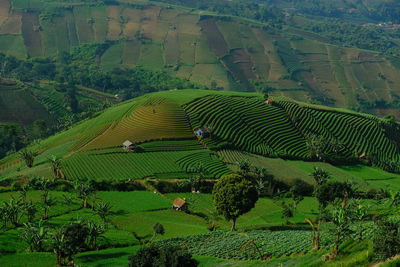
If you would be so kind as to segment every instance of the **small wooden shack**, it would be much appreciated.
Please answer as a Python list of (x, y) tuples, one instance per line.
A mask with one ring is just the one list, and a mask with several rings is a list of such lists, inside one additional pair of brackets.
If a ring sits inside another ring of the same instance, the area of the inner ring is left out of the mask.
[(364, 153), (359, 154), (359, 159), (366, 160), (367, 159), (367, 155), (366, 152), (362, 152)]
[(130, 141), (128, 140), (126, 140), (122, 145), (123, 149), (128, 150), (130, 150), (132, 145), (134, 144)]
[(266, 104), (271, 105), (275, 103), (275, 99), (271, 97), (268, 97), (265, 101)]
[(185, 200), (186, 199), (179, 198), (179, 197), (177, 198), (173, 201), (172, 208), (176, 210), (185, 210), (187, 206), (187, 204)]
[(210, 133), (209, 132), (203, 125), (202, 127), (196, 128), (194, 131), (194, 132), (198, 138), (203, 138), (208, 137)]

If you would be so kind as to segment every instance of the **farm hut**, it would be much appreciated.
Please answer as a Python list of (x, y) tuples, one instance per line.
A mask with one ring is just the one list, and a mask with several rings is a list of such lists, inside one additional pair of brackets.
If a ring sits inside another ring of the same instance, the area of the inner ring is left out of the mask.
[(128, 150), (130, 149), (133, 144), (131, 141), (127, 140), (124, 142), (123, 141), (122, 147), (123, 145), (123, 149)]
[(367, 155), (364, 151), (363, 153), (359, 154), (359, 159), (363, 159), (363, 160), (367, 159)]
[(197, 137), (204, 138), (209, 136), (209, 132), (205, 127), (201, 127), (196, 129), (194, 130), (196, 131), (194, 131)]
[(268, 97), (265, 101), (266, 104), (271, 105), (276, 101), (271, 97)]
[(179, 198), (179, 197), (175, 199), (172, 205), (172, 208), (176, 210), (185, 210), (187, 206), (187, 204), (185, 200), (186, 199)]

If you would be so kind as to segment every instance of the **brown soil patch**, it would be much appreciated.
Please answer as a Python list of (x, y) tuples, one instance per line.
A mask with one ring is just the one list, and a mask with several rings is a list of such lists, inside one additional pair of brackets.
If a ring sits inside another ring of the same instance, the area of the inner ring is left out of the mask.
[(208, 42), (209, 46), (214, 53), (219, 59), (228, 53), (228, 46), (223, 36), (217, 27), (215, 19), (204, 19), (206, 20), (201, 20), (199, 23), (201, 27), (203, 32), (207, 37)]
[(107, 39), (112, 40), (116, 40), (120, 39), (122, 32), (122, 30), (120, 22), (120, 10), (119, 6), (108, 6), (107, 8), (108, 24)]
[(27, 48), (29, 55), (33, 57), (38, 56), (43, 56), (41, 36), (40, 37), (39, 26), (40, 26), (38, 16), (36, 13), (23, 13), (22, 20), (22, 31), (24, 39), (24, 43)]

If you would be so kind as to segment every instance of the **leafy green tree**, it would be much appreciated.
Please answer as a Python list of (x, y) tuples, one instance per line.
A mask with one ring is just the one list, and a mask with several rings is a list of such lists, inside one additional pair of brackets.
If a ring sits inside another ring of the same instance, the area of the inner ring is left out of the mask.
[(168, 246), (159, 247), (155, 245), (152, 245), (147, 247), (143, 247), (137, 252), (129, 257), (129, 267), (184, 267), (194, 267), (198, 266), (198, 262), (194, 259), (193, 259), (191, 254), (187, 251), (183, 249), (178, 247)]
[(352, 209), (353, 208), (349, 206), (343, 207), (340, 202), (336, 202), (333, 207), (332, 214), (331, 218), (334, 225), (332, 231), (334, 235), (334, 240), (332, 250), (332, 254), (334, 259), (339, 253), (339, 247), (343, 242), (344, 240), (348, 239), (351, 233), (353, 233), (350, 226), (354, 223), (355, 219), (354, 218), (354, 214)]
[(31, 133), (32, 137), (32, 139), (36, 139), (45, 137), (47, 134), (48, 130), (48, 126), (44, 120), (37, 120), (33, 122)]
[(294, 202), (290, 203), (286, 203), (285, 201), (282, 201), (280, 204), (282, 208), (282, 219), (283, 217), (286, 221), (286, 224), (289, 224), (289, 218), (292, 218), (294, 216), (295, 206)]
[(6, 153), (13, 152), (14, 152), (20, 149), (25, 145), (26, 141), (26, 134), (23, 127), (20, 125), (13, 123), (2, 123), (0, 126), (0, 158), (2, 158), (8, 154)]
[(327, 205), (332, 203), (338, 198), (342, 200), (342, 205), (344, 208), (347, 204), (349, 198), (350, 199), (354, 194), (354, 190), (351, 184), (344, 182), (328, 182), (316, 188), (315, 192), (315, 196), (320, 204), (321, 208), (325, 208)]
[(74, 222), (64, 226), (56, 232), (53, 238), (52, 248), (56, 256), (57, 265), (60, 266), (70, 265), (73, 264), (73, 260), (72, 256), (77, 253), (83, 248), (85, 247), (85, 242), (88, 237), (89, 231), (86, 225), (82, 223), (78, 222)]
[(19, 152), (19, 154), (20, 158), (25, 162), (28, 168), (32, 168), (33, 166), (34, 160), (37, 155), (37, 153), (31, 150), (25, 149), (24, 149)]
[(324, 138), (323, 137), (311, 136), (312, 137), (308, 138), (307, 143), (306, 143), (308, 148), (310, 157), (313, 159), (320, 160), (318, 161), (323, 161), (325, 160), (325, 156), (324, 154), (327, 148), (327, 144)]
[(164, 235), (165, 231), (165, 230), (162, 224), (158, 223), (157, 223), (153, 226), (153, 230), (154, 234), (159, 235)]
[(400, 253), (400, 220), (397, 218), (379, 218), (375, 223), (375, 229), (373, 239), (373, 250), (375, 259), (383, 261)]
[(234, 174), (229, 175), (225, 175), (218, 180), (213, 189), (213, 195), (214, 205), (216, 206), (216, 210), (228, 220), (232, 220), (232, 226), (231, 230), (234, 231), (236, 230), (236, 221), (238, 217), (247, 212), (251, 210), (255, 205), (258, 199), (258, 193), (252, 182), (240, 175)]
[(250, 172), (251, 168), (251, 164), (249, 160), (245, 159), (246, 160), (242, 160), (237, 163), (238, 167), (239, 167), (240, 173), (241, 175), (245, 176)]
[(21, 234), (21, 239), (28, 244), (30, 253), (31, 252), (39, 252), (44, 251), (44, 245), (48, 231), (47, 227), (45, 227), (42, 221), (41, 221), (36, 224), (30, 223), (25, 223)]

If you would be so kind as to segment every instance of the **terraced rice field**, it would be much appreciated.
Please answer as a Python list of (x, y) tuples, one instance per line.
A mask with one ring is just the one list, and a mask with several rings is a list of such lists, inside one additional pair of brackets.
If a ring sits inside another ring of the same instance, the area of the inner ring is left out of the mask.
[[(227, 141), (234, 146), (243, 150), (262, 155), (267, 156), (279, 155), (284, 156), (292, 156), (302, 158), (307, 158), (307, 153), (305, 139), (295, 127), (289, 122), (285, 113), (282, 109), (264, 104), (260, 98), (230, 97), (218, 96), (207, 96), (192, 102), (184, 107), (191, 120), (193, 126), (212, 125), (212, 139), (218, 139)], [(218, 107), (211, 110), (210, 106)]]
[(72, 179), (81, 178), (88, 178), (99, 180), (123, 180), (134, 179), (157, 178), (186, 178), (188, 173), (192, 172), (194, 167), (199, 163), (203, 164), (207, 172), (207, 176), (211, 178), (217, 178), (224, 174), (229, 173), (229, 170), (219, 161), (217, 157), (205, 150), (190, 151), (192, 150), (182, 151), (154, 152), (140, 153), (129, 153), (121, 149), (91, 151), (89, 152), (80, 152), (66, 159), (63, 164), (64, 171), (67, 177)]
[(137, 107), (133, 108), (131, 112), (127, 113), (118, 123), (113, 125), (102, 134), (85, 147), (85, 150), (112, 147), (120, 147), (125, 140), (129, 140), (133, 142), (141, 142), (153, 140), (172, 139), (193, 139), (193, 133), (184, 111), (179, 105), (167, 99), (161, 98), (150, 98), (143, 104)]
[(315, 133), (327, 140), (337, 140), (343, 145), (344, 149), (341, 153), (350, 157), (364, 153), (368, 155), (375, 155), (381, 163), (392, 160), (398, 160), (399, 154), (399, 149), (389, 135), (385, 134), (385, 130), (381, 126), (381, 121), (372, 116), (347, 113), (340, 113), (332, 111), (315, 109), (308, 107), (302, 107), (290, 101), (282, 101), (278, 103), (286, 110), (292, 121), (295, 121), (297, 126), (305, 136)]

